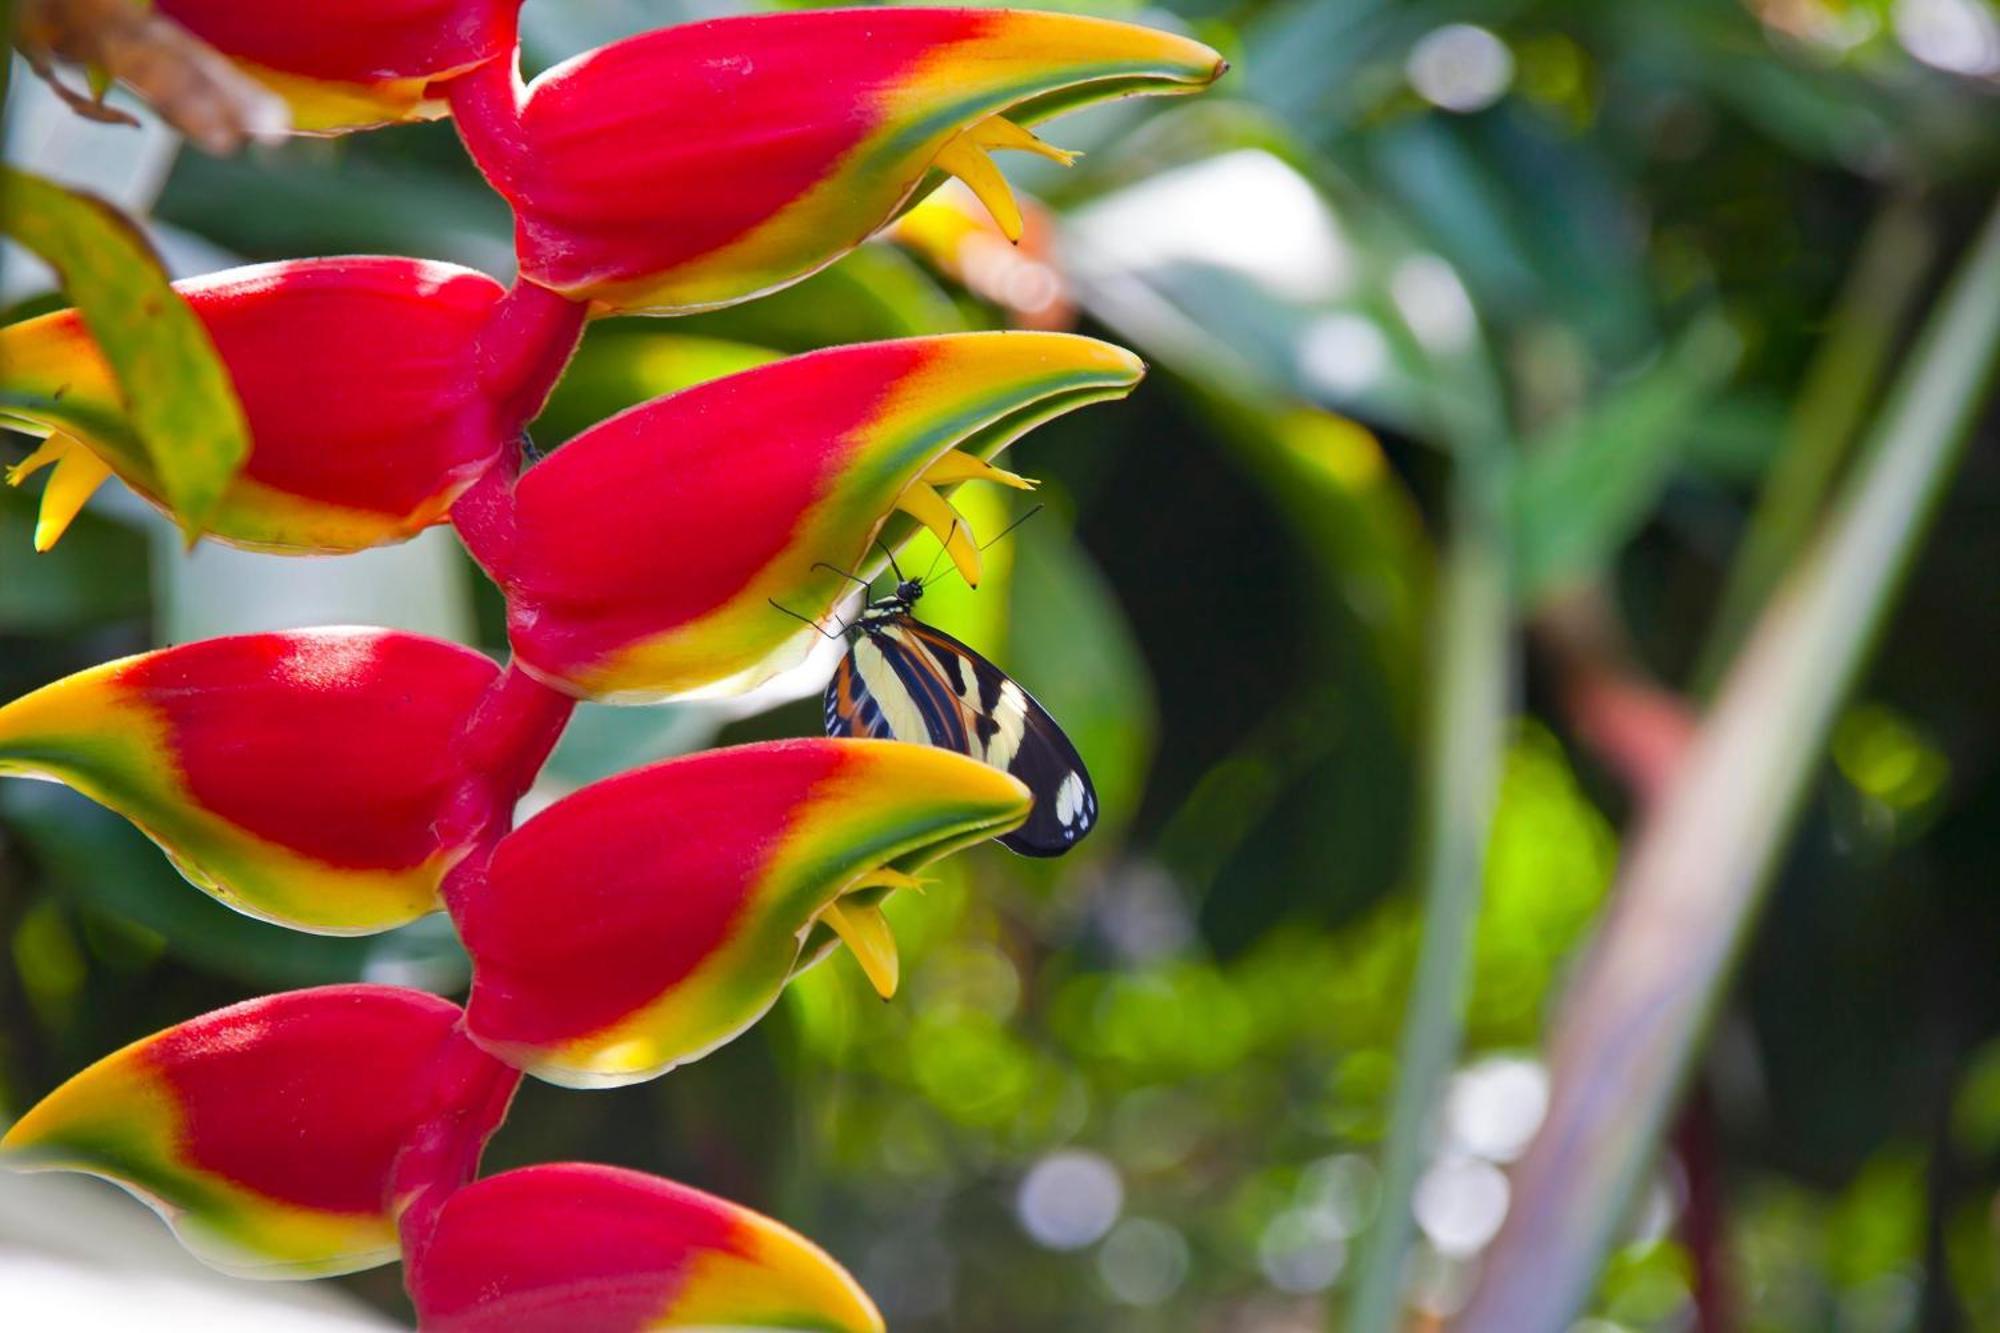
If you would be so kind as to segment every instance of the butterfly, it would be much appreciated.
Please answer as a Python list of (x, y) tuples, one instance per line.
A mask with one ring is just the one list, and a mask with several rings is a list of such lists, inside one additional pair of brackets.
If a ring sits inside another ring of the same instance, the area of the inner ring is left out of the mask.
[(925, 743), (966, 754), (1012, 774), (1029, 788), (1035, 802), (1027, 822), (997, 841), (1023, 856), (1050, 857), (1065, 853), (1088, 833), (1098, 818), (1097, 795), (1081, 757), (1052, 716), (1004, 672), (956, 638), (915, 619), (911, 611), (924, 592), (923, 581), (903, 578), (899, 569), (894, 593), (868, 604), (854, 623), (843, 627), (849, 645), (824, 694), (824, 723), (828, 736), (890, 739)]

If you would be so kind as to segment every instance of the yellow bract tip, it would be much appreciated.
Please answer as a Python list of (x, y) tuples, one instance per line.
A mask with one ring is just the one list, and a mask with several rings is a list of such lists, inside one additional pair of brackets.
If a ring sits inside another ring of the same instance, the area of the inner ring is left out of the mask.
[(869, 873), (847, 888), (846, 893), (851, 894), (868, 888), (883, 888), (893, 890), (908, 890), (920, 893), (936, 880), (887, 867), (882, 867)]
[(18, 487), (36, 472), (58, 461), (66, 449), (65, 437), (58, 435), (45, 439), (26, 459), (6, 470), (5, 480), (9, 486)]
[(32, 474), (53, 464), (54, 469), (42, 496), (33, 542), (36, 552), (45, 552), (53, 547), (96, 489), (113, 474), (111, 468), (75, 438), (59, 432), (49, 436), (28, 458), (6, 472), (6, 482), (18, 487)]
[(946, 143), (934, 159), (937, 167), (964, 182), (992, 215), (995, 223), (1010, 242), (1018, 242), (1023, 234), (1024, 220), (1010, 185), (970, 131), (961, 131)]
[(1069, 167), (1082, 155), (1079, 151), (1063, 149), (1047, 142), (1031, 131), (1001, 116), (993, 116), (975, 126), (968, 132), (976, 144), (988, 150), (1011, 150), (1028, 152)]
[(878, 994), (885, 1000), (893, 998), (899, 983), (900, 967), (893, 932), (878, 905), (835, 901), (824, 910), (822, 917), (852, 952)]
[(922, 480), (933, 487), (969, 481), (987, 481), (1016, 489), (1031, 491), (1039, 487), (1039, 480), (1026, 478), (959, 450), (952, 450), (939, 457), (923, 474)]
[(978, 587), (981, 573), (980, 553), (969, 528), (948, 503), (927, 481), (920, 479), (911, 484), (897, 501), (897, 507), (927, 527), (940, 541), (969, 586)]
[(996, 225), (1009, 241), (1019, 243), (1024, 230), (1024, 218), (1008, 182), (987, 154), (989, 150), (1003, 149), (1030, 152), (1068, 167), (1080, 154), (1051, 145), (1026, 129), (1000, 116), (993, 116), (956, 134), (942, 146), (933, 165), (964, 182), (991, 214)]

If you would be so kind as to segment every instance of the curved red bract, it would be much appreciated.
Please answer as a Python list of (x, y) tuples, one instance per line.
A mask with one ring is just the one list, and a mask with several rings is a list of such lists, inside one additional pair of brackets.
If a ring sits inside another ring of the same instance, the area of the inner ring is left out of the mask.
[(811, 506), (824, 499), (882, 400), (929, 355), (922, 343), (904, 342), (834, 349), (734, 375), (632, 409), (589, 430), (522, 477), (516, 487), (511, 550), (499, 550), (462, 525), (472, 549), (508, 593), (515, 638), (533, 641), (532, 661), (589, 662), (725, 604), (786, 548)]
[(413, 1133), (437, 1108), (438, 1092), (429, 1070), (465, 1039), (457, 1030), (459, 1006), (417, 991), (355, 984), (281, 994), (205, 1015), (165, 1034), (146, 1049), (146, 1061), (173, 1090), (183, 1114), (182, 1150), (192, 1164), (268, 1197), (320, 1211), (363, 1214), (382, 1211), (394, 1161)]
[(441, 641), (403, 634), (267, 634), (208, 640), (137, 658), (116, 680), (162, 718), (173, 763), (191, 796), (207, 811), (274, 843), (337, 868), (401, 869), (420, 865), (440, 849), (435, 825), (463, 779), (452, 745), (477, 703), (499, 677), (499, 668), (479, 653)]
[(812, 1329), (835, 1333), (883, 1333), (882, 1317), (851, 1277), (826, 1254), (792, 1231), (743, 1207), (656, 1177), (609, 1166), (563, 1163), (515, 1170), (471, 1184), (445, 1201), (433, 1229), (411, 1247), (407, 1281), (425, 1333), (634, 1333), (647, 1329)]
[[(743, 16), (669, 28), (615, 43), (557, 67), (537, 80), (521, 114), (526, 153), (505, 185), (517, 208), (519, 245), (536, 280), (567, 290), (673, 268), (741, 237), (748, 225), (775, 213), (808, 190), (879, 126), (873, 100), (943, 45), (973, 37), (996, 20), (976, 9), (792, 12), (781, 23)], [(727, 189), (689, 188), (722, 164), (727, 166)]]
[(765, 866), (807, 795), (846, 761), (840, 749), (823, 741), (739, 747), (692, 756), (595, 783), (530, 820), (502, 841), (489, 867), (484, 888), (469, 903), (459, 924), (477, 968), (468, 1009), (481, 1036), (513, 1043), (550, 1044), (603, 1028), (625, 1017), (682, 980), (732, 933)]
[(703, 1250), (731, 1250), (738, 1240), (737, 1209), (718, 1199), (658, 1178), (610, 1167), (573, 1164), (506, 1172), (457, 1193), (442, 1210), (436, 1237), (411, 1266), (409, 1284), (427, 1332), (464, 1333), (503, 1329), (521, 1333), (571, 1333), (585, 1325), (596, 1333), (645, 1329), (686, 1281), (685, 1258)]
[(520, 423), (501, 422), (482, 388), (475, 343), (505, 289), (482, 273), (428, 261), (370, 257), (259, 265), (177, 285), (210, 332), (243, 403), (254, 443), (243, 476), (299, 497), (385, 514), (403, 513), (490, 463)]

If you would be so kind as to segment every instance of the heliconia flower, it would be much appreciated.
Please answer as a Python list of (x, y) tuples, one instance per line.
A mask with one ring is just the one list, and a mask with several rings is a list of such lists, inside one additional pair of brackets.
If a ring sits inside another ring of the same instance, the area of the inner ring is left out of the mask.
[(475, 965), (467, 1028), (483, 1047), (545, 1079), (573, 1086), (614, 1086), (652, 1077), (735, 1038), (772, 1006), (788, 980), (838, 942), (847, 943), (884, 997), (896, 989), (896, 946), (879, 904), (888, 891), (918, 886), (913, 872), (947, 853), (1019, 825), (1032, 804), (1025, 786), (997, 769), (952, 752), (892, 742), (813, 739), (748, 745), (676, 759), (589, 786), (556, 803), (501, 840), (480, 881), (454, 906), (460, 931)]
[[(207, 534), (235, 545), (284, 552), (343, 552), (402, 540), (441, 520), (454, 498), (488, 469), (516, 466), (520, 430), (539, 408), (582, 332), (583, 309), (529, 283), (509, 293), (483, 274), (446, 264), (391, 257), (354, 257), (261, 264), (174, 284), (205, 326), (242, 402), (253, 442), (245, 466), (203, 524)], [(77, 312), (67, 309), (0, 329), (0, 388), (12, 396), (0, 412), (49, 435), (43, 447), (7, 476), (14, 485), (44, 466), (54, 465), (36, 534), (36, 548), (47, 550), (98, 484), (114, 473), (153, 504), (165, 508), (154, 469), (129, 432), (104, 426), (123, 421), (123, 401), (111, 371)]]
[(628, 701), (749, 689), (801, 658), (815, 631), (800, 621), (823, 618), (853, 587), (843, 573), (859, 568), (894, 510), (911, 520), (888, 534), (893, 546), (921, 522), (942, 539), (970, 583), (979, 580), (977, 537), (944, 497), (960, 481), (1032, 485), (983, 461), (1032, 426), (1077, 406), (1126, 394), (1145, 369), (1131, 353), (1091, 339), (1061, 334), (983, 333), (920, 338), (837, 348), (780, 361), (638, 406), (581, 434), (515, 481), (495, 474), (458, 504), (452, 516), (469, 549), (508, 595), (510, 637), (520, 666), (553, 686), (587, 698)]
[(743, 16), (664, 29), (599, 48), (555, 67), (526, 87), (506, 62), (493, 62), (449, 85), (454, 118), (477, 163), (515, 208), (521, 272), (534, 282), (621, 310), (690, 311), (743, 300), (795, 281), (839, 257), (887, 222), (935, 170), (965, 179), (1006, 226), (1018, 232), (1019, 214), (989, 151), (1008, 148), (1067, 162), (1070, 155), (1039, 140), (1022, 126), (1079, 105), (1132, 94), (1199, 91), (1226, 67), (1214, 50), (1178, 35), (1101, 19), (1024, 11), (885, 7)]
[(352, 1271), (393, 1260), (399, 1252), (396, 1218), (413, 1196), (451, 1190), (473, 1176), (480, 1150), (504, 1115), (520, 1076), (464, 1039), (458, 1006), (433, 996), (387, 985), (341, 985), (268, 996), (205, 1015), (129, 1045), (77, 1074), (20, 1118), (0, 1141), (0, 1164), (23, 1170), (75, 1169), (123, 1186), (158, 1212), (194, 1254), (216, 1267), (254, 1277), (305, 1277)]
[(638, 1171), (566, 1162), (514, 1170), (479, 1181), (450, 1196), (429, 1239), (412, 1246), (406, 1278), (424, 1333), (638, 1333), (642, 1330), (821, 1330), (825, 1333), (882, 1333), (885, 1323), (852, 1276), (810, 1241), (767, 1217), (698, 1191)]
[(447, 109), (432, 84), (513, 52), (518, 0), (189, 0), (154, 0), (155, 7), (197, 35), (288, 102), (296, 131), (327, 132), (443, 115)]
[[(442, 880), (475, 841), (505, 819), (569, 713), (569, 701), (463, 647), (406, 633), (357, 628), (224, 637), (143, 654), (72, 675), (0, 708), (0, 772), (61, 780), (128, 818), (157, 842), (192, 882), (241, 912), (327, 934), (383, 930), (437, 909)], [(470, 717), (510, 713), (541, 729), (503, 771), (465, 747), (487, 741), (485, 732), (462, 742)]]

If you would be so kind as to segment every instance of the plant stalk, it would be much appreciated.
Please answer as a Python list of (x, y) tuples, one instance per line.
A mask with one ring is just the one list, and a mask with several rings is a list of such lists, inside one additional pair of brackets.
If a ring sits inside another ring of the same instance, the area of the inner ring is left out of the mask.
[(1697, 697), (1708, 698), (1777, 583), (1812, 536), (1883, 379), (1934, 256), (1935, 238), (1920, 202), (1908, 193), (1893, 197), (1872, 224), (1831, 315), (1828, 333), (1812, 360), (1728, 579), (1695, 675)]
[(1512, 659), (1508, 553), (1500, 497), (1505, 454), (1470, 448), (1460, 454), (1455, 473), (1452, 537), (1444, 559), (1438, 595), (1437, 659), (1432, 671), (1427, 762), (1426, 861), (1423, 890), (1424, 932), (1400, 1047), (1389, 1137), (1382, 1160), (1382, 1206), (1363, 1253), (1347, 1321), (1336, 1326), (1354, 1333), (1390, 1333), (1400, 1322), (1407, 1255), (1414, 1227), (1411, 1200), (1431, 1139), (1432, 1120), (1461, 1044), (1484, 862), (1511, 691)]

